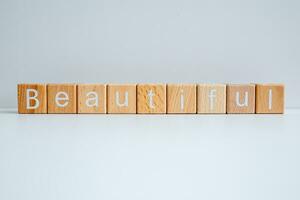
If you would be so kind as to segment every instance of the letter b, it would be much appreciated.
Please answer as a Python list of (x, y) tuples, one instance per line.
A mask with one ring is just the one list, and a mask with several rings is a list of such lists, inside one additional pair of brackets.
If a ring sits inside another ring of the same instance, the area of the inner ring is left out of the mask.
[[(38, 99), (37, 100), (38, 95), (38, 91), (34, 89), (27, 89), (26, 92), (26, 109), (37, 109), (39, 107), (40, 103)], [(31, 103), (33, 100), (34, 104), (32, 106)], [(30, 95), (33, 94), (32, 96)]]

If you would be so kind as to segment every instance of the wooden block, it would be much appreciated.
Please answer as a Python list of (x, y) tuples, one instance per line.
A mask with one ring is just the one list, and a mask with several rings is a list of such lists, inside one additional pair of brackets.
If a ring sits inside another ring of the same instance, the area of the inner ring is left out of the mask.
[(161, 114), (166, 113), (166, 85), (164, 84), (139, 84), (137, 87), (137, 102), (138, 100), (137, 107), (137, 113), (142, 114)]
[(172, 113), (176, 114), (185, 113), (196, 113), (196, 84), (168, 84), (167, 87), (167, 113), (171, 114)]
[(78, 86), (77, 84), (78, 109), (78, 113), (106, 113), (106, 85), (104, 84), (79, 84)]
[(18, 84), (18, 113), (22, 114), (47, 113), (47, 89), (45, 84)]
[(108, 113), (113, 113), (124, 114), (122, 113), (135, 114), (136, 112), (136, 85), (134, 84), (122, 84), (118, 85), (108, 85), (107, 88), (108, 103), (107, 107), (108, 109)]
[(226, 113), (226, 85), (224, 84), (199, 84), (198, 87), (198, 106), (197, 113)]
[(245, 84), (237, 85), (229, 84), (231, 85), (227, 85), (227, 113), (254, 113), (255, 111), (255, 85), (253, 84)]
[(284, 113), (284, 85), (282, 84), (257, 84), (256, 87), (256, 113)]
[(48, 95), (48, 113), (77, 113), (77, 99), (76, 88), (76, 84), (49, 84), (47, 85)]

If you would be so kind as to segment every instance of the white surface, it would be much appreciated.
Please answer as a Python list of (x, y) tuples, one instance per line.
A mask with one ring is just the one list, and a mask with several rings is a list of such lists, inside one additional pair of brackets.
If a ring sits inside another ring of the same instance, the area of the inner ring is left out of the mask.
[(201, 83), (205, 82), (224, 83), (283, 82), (286, 86), (286, 107), (300, 107), (300, 66), (300, 25), (300, 0), (151, 0), (147, 1), (135, 0), (0, 0), (0, 107), (8, 108), (16, 106), (16, 84), (20, 82), (69, 82), (73, 83), (84, 82), (129, 83), (158, 82), (176, 83), (184, 82)]
[(0, 114), (0, 200), (58, 200), (97, 199), (109, 200), (113, 199), (146, 200), (150, 199), (161, 200), (203, 199), (224, 200), (280, 200), (284, 199), (295, 200), (300, 200), (300, 163), (299, 159), (300, 147), (300, 110), (288, 110), (285, 115), (19, 115), (12, 111), (3, 110)]

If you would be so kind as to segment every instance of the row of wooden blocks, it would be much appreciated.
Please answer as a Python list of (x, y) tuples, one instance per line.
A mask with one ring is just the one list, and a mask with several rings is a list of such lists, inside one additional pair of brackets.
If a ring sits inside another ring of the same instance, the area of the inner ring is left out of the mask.
[(18, 84), (18, 112), (21, 113), (112, 113), (164, 114), (207, 113), (284, 113), (284, 85), (280, 84), (107, 84)]

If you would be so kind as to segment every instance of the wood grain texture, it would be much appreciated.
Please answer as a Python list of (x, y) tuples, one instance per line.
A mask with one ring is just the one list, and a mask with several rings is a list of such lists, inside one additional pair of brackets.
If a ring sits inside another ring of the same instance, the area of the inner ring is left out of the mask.
[[(43, 114), (47, 113), (47, 91), (46, 84), (18, 84), (17, 88), (18, 92), (18, 113), (23, 114)], [(29, 97), (34, 97), (35, 93), (29, 92), (31, 91), (27, 89), (31, 89), (37, 91), (37, 95), (36, 100), (32, 99), (28, 99), (29, 107), (27, 107), (27, 97), (26, 99), (27, 94), (27, 90), (28, 90)], [(32, 108), (36, 105), (38, 105), (38, 107), (34, 108)], [(36, 104), (38, 100), (39, 104)]]
[(114, 84), (114, 85), (111, 84), (107, 86), (107, 94), (108, 98), (107, 102), (107, 109), (108, 113), (113, 114), (113, 113), (118, 114), (136, 114), (136, 84), (117, 84), (119, 85)]
[(161, 114), (166, 113), (166, 84), (139, 84), (137, 87), (137, 113), (142, 114)]
[(106, 85), (104, 84), (81, 84), (77, 85), (77, 93), (78, 109), (78, 113), (106, 113)]
[(200, 84), (196, 87), (198, 88), (197, 109), (197, 113), (202, 114), (207, 114), (212, 113), (210, 114), (215, 114), (220, 113), (218, 114), (226, 113), (226, 85), (224, 84)]
[(256, 113), (277, 113), (279, 114), (284, 113), (284, 85), (282, 84), (256, 84)]
[(239, 114), (248, 113), (250, 114), (255, 112), (255, 85), (253, 84), (242, 84), (238, 85), (230, 84), (231, 85), (227, 85), (227, 113), (235, 113)]
[(167, 84), (167, 113), (170, 114), (196, 113), (196, 84)]
[[(77, 113), (77, 99), (76, 84), (49, 84), (47, 85), (48, 97), (48, 113), (60, 113), (64, 114), (71, 113)], [(68, 96), (68, 100), (60, 100), (56, 101), (57, 97), (62, 98), (67, 97), (60, 93), (62, 92), (64, 93)], [(58, 105), (66, 105), (62, 107)]]

